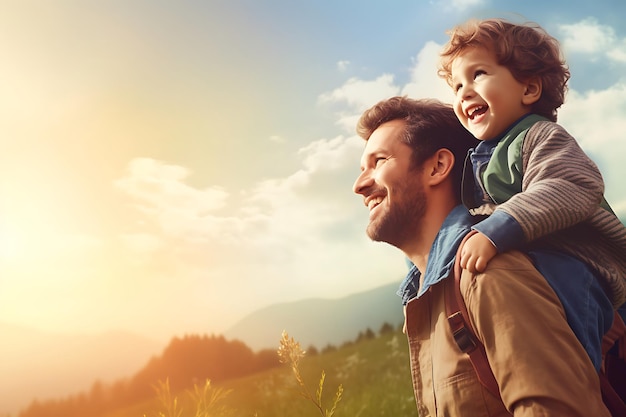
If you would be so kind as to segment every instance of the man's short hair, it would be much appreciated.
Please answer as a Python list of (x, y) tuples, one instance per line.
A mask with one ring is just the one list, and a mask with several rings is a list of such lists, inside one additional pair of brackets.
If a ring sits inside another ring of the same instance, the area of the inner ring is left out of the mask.
[(418, 167), (438, 150), (445, 147), (455, 155), (455, 164), (453, 172), (453, 180), (460, 185), (463, 163), (469, 149), (479, 143), (461, 124), (457, 118), (450, 104), (445, 104), (438, 100), (432, 99), (411, 99), (404, 96), (398, 96), (381, 101), (363, 113), (357, 124), (356, 130), (358, 135), (367, 140), (380, 125), (393, 120), (402, 120), (406, 122), (406, 128), (401, 140), (412, 149), (412, 167)]

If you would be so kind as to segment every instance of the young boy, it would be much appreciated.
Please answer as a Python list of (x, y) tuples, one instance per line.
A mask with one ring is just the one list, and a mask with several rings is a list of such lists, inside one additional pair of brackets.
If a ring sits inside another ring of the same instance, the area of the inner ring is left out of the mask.
[(615, 309), (626, 302), (626, 229), (603, 198), (604, 184), (598, 168), (582, 150), (572, 136), (556, 123), (557, 110), (563, 103), (570, 73), (561, 56), (558, 42), (536, 24), (514, 24), (503, 20), (491, 19), (480, 21), (470, 21), (453, 29), (441, 55), (439, 75), (447, 81), (455, 93), (454, 110), (461, 123), (481, 142), (469, 155), (466, 168), (471, 168), (471, 179), (464, 178), (463, 201), (473, 214), (489, 216), (475, 225), (478, 232), (466, 242), (460, 264), (472, 272), (481, 272), (496, 253), (510, 250), (535, 248), (550, 249), (576, 258), (592, 268)]

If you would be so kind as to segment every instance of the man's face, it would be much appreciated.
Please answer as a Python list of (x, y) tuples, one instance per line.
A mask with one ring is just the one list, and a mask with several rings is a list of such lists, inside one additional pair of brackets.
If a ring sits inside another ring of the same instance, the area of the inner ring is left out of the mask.
[(425, 209), (425, 205), (423, 187), (420, 181), (422, 169), (411, 168), (411, 160), (412, 152), (411, 148), (400, 140), (404, 132), (405, 122), (401, 120), (394, 120), (383, 124), (373, 132), (366, 144), (361, 160), (361, 172), (353, 187), (354, 192), (363, 196), (365, 205), (369, 208), (369, 223), (366, 230), (369, 237), (375, 241), (383, 241), (400, 248), (408, 240), (414, 238)]

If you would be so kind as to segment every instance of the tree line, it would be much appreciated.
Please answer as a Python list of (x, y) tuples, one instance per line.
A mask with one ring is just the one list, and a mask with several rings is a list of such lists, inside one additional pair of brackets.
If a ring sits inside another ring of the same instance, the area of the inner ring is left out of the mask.
[(119, 380), (111, 384), (105, 384), (97, 380), (88, 392), (82, 392), (62, 399), (34, 400), (26, 409), (19, 413), (19, 417), (98, 417), (110, 411), (153, 398), (155, 393), (153, 384), (168, 379), (172, 391), (188, 388), (199, 382), (209, 379), (215, 383), (252, 374), (278, 366), (279, 362), (275, 350), (263, 350), (255, 352), (242, 342), (237, 340), (229, 341), (222, 336), (213, 336), (187, 335), (181, 338), (173, 338), (161, 355), (151, 358), (145, 367), (130, 378)]

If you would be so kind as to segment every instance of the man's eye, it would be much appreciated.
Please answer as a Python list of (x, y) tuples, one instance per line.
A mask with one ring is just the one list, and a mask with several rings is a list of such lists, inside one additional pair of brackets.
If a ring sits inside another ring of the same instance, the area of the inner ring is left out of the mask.
[(375, 159), (375, 165), (378, 166), (383, 162), (388, 160), (387, 159), (386, 157), (378, 157), (376, 158)]

